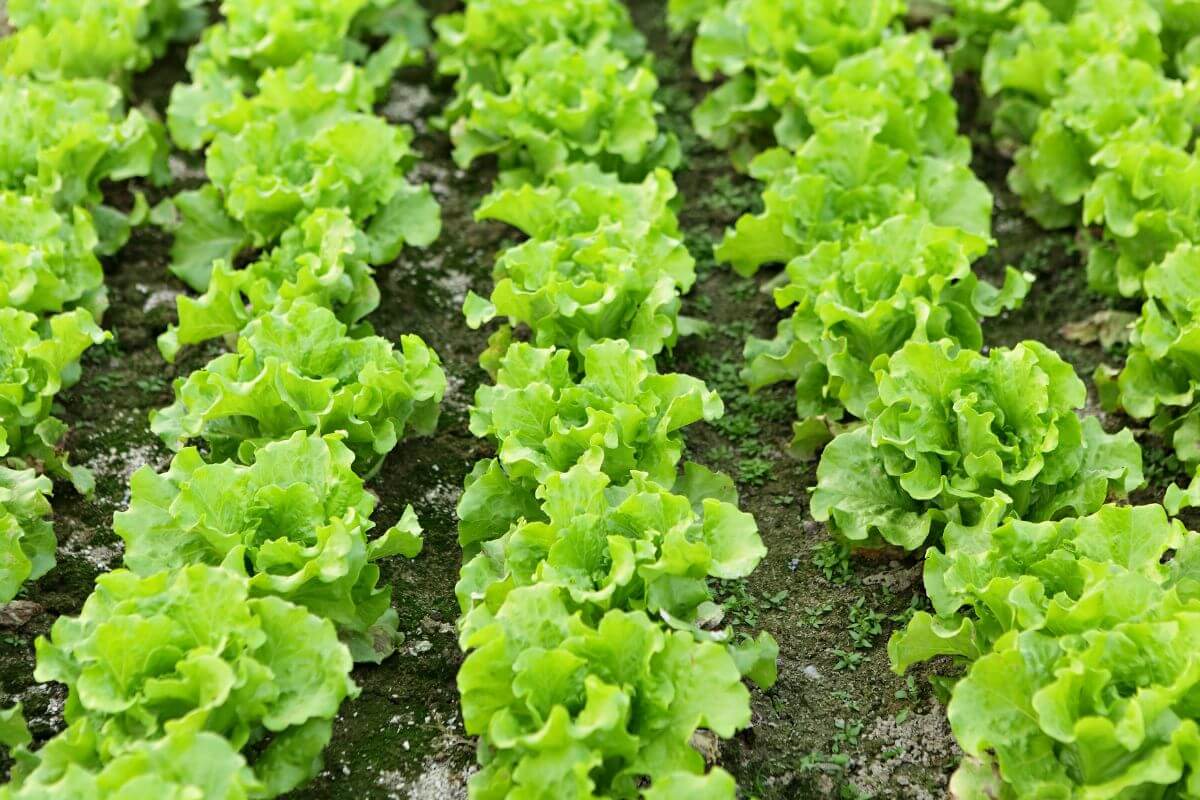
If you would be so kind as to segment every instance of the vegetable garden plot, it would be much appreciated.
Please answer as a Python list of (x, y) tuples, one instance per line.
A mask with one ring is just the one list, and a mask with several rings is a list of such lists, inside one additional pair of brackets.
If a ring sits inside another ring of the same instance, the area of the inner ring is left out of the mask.
[[(1189, 713), (1193, 447), (1187, 349), (1190, 250), (1186, 182), (1167, 182), (1131, 155), (1190, 159), (1190, 9), (1139, 3), (1126, 28), (1107, 32), (1102, 3), (907, 9), (892, 3), (629, 2), (226, 2), (111, 3), (110, 51), (80, 49), (99, 22), (70, 2), (10, 6), (13, 32), (0, 47), (6, 82), (74, 126), (50, 132), (30, 102), (4, 155), (0, 295), (13, 319), (4, 493), (10, 600), (0, 611), (0, 678), (11, 705), (0, 726), (10, 751), (4, 797), (861, 797), (1190, 796), (1193, 714)], [(1020, 81), (1030, 40), (1061, 55), (1036, 88)], [(1087, 87), (1104, 81), (1121, 69), (1130, 92), (1099, 109)], [(1052, 175), (1071, 147), (1071, 182)], [(999, 675), (1011, 703), (990, 704)], [(1113, 50), (1079, 55), (1103, 36)]]

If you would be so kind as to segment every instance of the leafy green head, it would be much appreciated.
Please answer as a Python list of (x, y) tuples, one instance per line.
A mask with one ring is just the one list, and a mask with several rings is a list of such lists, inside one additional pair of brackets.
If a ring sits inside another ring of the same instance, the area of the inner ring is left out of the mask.
[(624, 484), (636, 470), (668, 488), (674, 484), (683, 449), (681, 429), (696, 422), (718, 418), (724, 411), (719, 397), (696, 378), (679, 374), (657, 374), (652, 358), (620, 339), (596, 343), (584, 352), (580, 374), (573, 373), (570, 351), (538, 348), (524, 343), (512, 344), (500, 364), (495, 386), (480, 386), (471, 415), (471, 432), (495, 440), (498, 458), (479, 462), (469, 477), (459, 506), (460, 540), (465, 546), (499, 537), (521, 517), (542, 519), (536, 496), (537, 487), (553, 475), (567, 471), (590, 452), (599, 459), (597, 466), (616, 484)]
[(857, 544), (885, 542), (913, 550), (933, 535), (938, 535), (948, 520), (974, 525), (996, 504), (1006, 513), (1035, 522), (1098, 510), (1110, 492), (1125, 493), (1142, 485), (1141, 453), (1129, 430), (1107, 435), (1093, 416), (1081, 421), (1077, 413), (1086, 400), (1086, 388), (1069, 364), (1039, 342), (1026, 341), (1011, 349), (995, 348), (986, 356), (942, 340), (934, 343), (910, 342), (887, 361), (877, 365), (878, 399), (871, 404), (865, 425), (836, 437), (822, 455), (812, 507), (815, 519), (829, 520), (839, 535)]
[[(319, 755), (330, 734), (333, 717), (342, 701), (358, 693), (349, 673), (353, 663), (348, 649), (338, 642), (333, 624), (277, 597), (251, 597), (247, 581), (235, 573), (203, 564), (140, 577), (123, 569), (100, 576), (79, 617), (60, 617), (48, 638), (38, 639), (37, 680), (63, 682), (69, 691), (64, 715), (69, 727), (60, 737), (89, 744), (91, 762), (103, 765), (133, 746), (162, 739), (174, 731), (210, 731), (226, 738), (235, 750), (266, 740), (253, 768), (258, 779), (276, 793), (286, 791), (319, 771)], [(47, 761), (44, 770), (62, 769), (63, 764)]]
[(260, 446), (300, 431), (322, 434), (344, 431), (346, 444), (356, 455), (355, 469), (366, 475), (375, 470), (408, 430), (425, 435), (435, 430), (446, 381), (438, 356), (416, 335), (403, 336), (398, 350), (388, 341), (377, 336), (353, 337), (331, 311), (304, 299), (282, 304), (251, 322), (239, 336), (237, 352), (220, 355), (205, 367), (175, 382), (175, 404), (151, 415), (151, 429), (170, 446), (179, 450), (190, 439), (204, 439), (217, 459), (235, 458), (248, 464)]

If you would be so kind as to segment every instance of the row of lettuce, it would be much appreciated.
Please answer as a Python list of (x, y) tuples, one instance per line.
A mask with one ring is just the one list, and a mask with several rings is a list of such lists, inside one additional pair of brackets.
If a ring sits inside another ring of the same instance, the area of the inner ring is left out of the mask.
[(67, 428), (55, 415), (55, 397), (80, 379), (80, 358), (86, 350), (111, 338), (99, 326), (108, 303), (100, 257), (118, 251), (128, 237), (131, 223), (145, 212), (144, 200), (123, 211), (105, 202), (105, 185), (138, 177), (161, 183), (168, 176), (161, 125), (140, 111), (126, 109), (121, 86), (134, 59), (147, 61), (160, 54), (191, 13), (183, 4), (159, 13), (146, 10), (139, 23), (146, 28), (139, 37), (131, 28), (110, 42), (128, 55), (88, 61), (94, 52), (84, 35), (97, 30), (103, 16), (76, 16), (71, 4), (16, 1), (7, 5), (8, 20), (18, 30), (0, 41), (0, 460), (0, 604), (12, 601), (26, 581), (40, 577), (54, 566), (56, 542), (50, 515), (51, 477), (69, 480), (79, 492), (90, 493), (95, 480), (87, 469), (71, 464), (63, 446)]
[(464, 562), (458, 584), (460, 644), (467, 654), (458, 676), (465, 731), (480, 738), (471, 798), (734, 798), (737, 788), (729, 772), (707, 765), (696, 737), (727, 738), (751, 724), (750, 696), (743, 677), (768, 688), (775, 680), (778, 647), (769, 635), (736, 638), (722, 623), (715, 582), (747, 576), (766, 553), (752, 516), (740, 510), (732, 480), (684, 460), (684, 427), (723, 414), (722, 400), (695, 377), (657, 372), (655, 356), (692, 328), (678, 311), (696, 276), (674, 212), (676, 189), (670, 170), (681, 158), (677, 141), (657, 126), (656, 82), (642, 38), (619, 0), (470, 0), (463, 11), (436, 20), (438, 69), (455, 80), (455, 96), (439, 122), (451, 132), (455, 160), (464, 168), (490, 155), (500, 167), (493, 192), (482, 201), (476, 216), (516, 228), (521, 241), (498, 254), (490, 298), (469, 294), (463, 309), (471, 327), (501, 319), (480, 361), (493, 380), (476, 393), (469, 427), (496, 448), (470, 472), (457, 510)]
[(1200, 419), (1195, 392), (1200, 374), (1190, 354), (1195, 330), (1196, 281), (1200, 278), (1200, 230), (1194, 189), (1200, 170), (1194, 151), (1194, 135), (1200, 116), (1200, 79), (1195, 70), (1200, 54), (1200, 9), (1193, 2), (1093, 2), (957, 2), (937, 26), (956, 40), (955, 58), (961, 68), (978, 71), (988, 102), (985, 109), (997, 140), (1014, 154), (1008, 181), (1029, 214), (1047, 229), (1077, 227), (1088, 255), (1088, 283), (1100, 292), (1143, 300), (1142, 312), (1133, 327), (1128, 361), (1120, 372), (1102, 368), (1096, 376), (1104, 405), (1150, 421), (1152, 429), (1172, 442), (1181, 463), (1200, 464)]
[[(375, 334), (363, 318), (380, 302), (372, 268), (394, 259), (404, 245), (426, 245), (439, 234), (439, 211), (428, 187), (411, 185), (405, 177), (414, 161), (409, 128), (388, 123), (371, 112), (396, 69), (420, 59), (427, 35), (415, 4), (364, 0), (226, 0), (187, 58), (190, 80), (174, 87), (165, 129), (136, 112), (119, 118), (121, 87), (162, 53), (167, 41), (194, 37), (208, 20), (192, 0), (9, 3), (15, 32), (0, 45), (4, 67), (35, 76), (3, 83), (6, 151), (0, 163), (27, 166), (26, 186), (49, 188), (86, 207), (58, 218), (74, 225), (25, 225), (17, 229), (33, 242), (6, 246), (13, 275), (73, 275), (79, 315), (98, 305), (101, 273), (92, 253), (111, 225), (100, 183), (137, 175), (167, 180), (166, 131), (179, 149), (203, 151), (210, 184), (176, 195), (148, 214), (175, 234), (172, 271), (199, 293), (178, 298), (179, 323), (159, 338), (163, 357), (172, 360), (183, 347), (223, 337), (230, 350), (174, 384), (175, 403), (151, 416), (151, 428), (177, 453), (166, 471), (144, 467), (132, 476), (128, 509), (114, 516), (114, 529), (124, 542), (124, 568), (99, 577), (79, 616), (59, 618), (48, 637), (38, 638), (36, 678), (66, 684), (65, 728), (34, 752), (18, 706), (0, 716), (0, 739), (15, 749), (11, 782), (0, 788), (0, 798), (271, 798), (305, 783), (319, 770), (335, 715), (344, 700), (358, 694), (350, 672), (355, 662), (377, 662), (393, 652), (401, 638), (389, 587), (379, 585), (379, 560), (401, 554), (412, 557), (421, 549), (420, 527), (411, 508), (384, 534), (370, 538), (377, 501), (364, 484), (405, 434), (435, 429), (446, 383), (437, 355), (417, 336), (404, 336), (397, 346)], [(50, 318), (47, 341), (63, 347), (63, 315)], [(67, 280), (26, 294), (47, 305)], [(95, 77), (74, 82), (39, 82), (61, 72)], [(69, 252), (88, 268), (56, 269)], [(105, 220), (97, 236), (88, 219)]]
[[(926, 549), (924, 579), (934, 613), (920, 612), (888, 645), (897, 672), (938, 655), (953, 655), (966, 666), (948, 701), (950, 725), (966, 756), (952, 779), (952, 793), (961, 798), (1085, 798), (1182, 797), (1200, 793), (1199, 660), (1192, 632), (1200, 622), (1200, 586), (1194, 576), (1198, 537), (1167, 516), (1200, 499), (1196, 490), (1169, 489), (1164, 506), (1124, 506), (1107, 502), (1143, 485), (1140, 451), (1129, 430), (1109, 435), (1094, 416), (1079, 417), (1088, 393), (1072, 367), (1039, 342), (984, 349), (979, 322), (1021, 302), (1031, 278), (1009, 269), (999, 289), (977, 278), (971, 266), (990, 246), (991, 195), (969, 170), (970, 147), (958, 133), (951, 68), (927, 31), (905, 32), (903, 2), (736, 1), (677, 0), (671, 4), (676, 28), (697, 27), (693, 56), (698, 74), (725, 80), (695, 111), (695, 127), (765, 183), (762, 213), (744, 216), (717, 247), (717, 256), (747, 275), (768, 263), (787, 264), (774, 292), (780, 309), (791, 309), (773, 341), (750, 340), (744, 377), (755, 388), (786, 380), (796, 384), (795, 448), (821, 454), (811, 513), (851, 546)], [(1155, 402), (1173, 407), (1163, 429), (1186, 432), (1191, 405), (1189, 311), (1198, 281), (1188, 226), (1193, 226), (1191, 32), (1200, 18), (1190, 3), (963, 2), (955, 19), (938, 21), (936, 31), (956, 33), (953, 63), (980, 66), (998, 132), (1019, 142), (1010, 182), (1035, 216), (1051, 225), (1083, 211), (1083, 222), (1096, 225), (1089, 270), (1096, 285), (1149, 297), (1120, 387), (1136, 393), (1138, 381), (1179, 382)], [(1186, 433), (1175, 442), (1188, 457)]]

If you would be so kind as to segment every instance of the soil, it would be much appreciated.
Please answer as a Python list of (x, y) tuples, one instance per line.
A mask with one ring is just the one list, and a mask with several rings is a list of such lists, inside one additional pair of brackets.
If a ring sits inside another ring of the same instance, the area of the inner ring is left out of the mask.
[[(750, 578), (721, 586), (730, 621), (740, 633), (768, 629), (780, 642), (779, 682), (769, 692), (753, 691), (753, 725), (730, 742), (701, 742), (713, 759), (734, 774), (745, 797), (779, 800), (798, 798), (944, 798), (947, 780), (959, 757), (930, 677), (951, 675), (952, 665), (937, 662), (903, 678), (890, 672), (886, 640), (911, 609), (923, 606), (919, 556), (877, 551), (849, 557), (807, 513), (816, 462), (793, 460), (786, 452), (793, 417), (791, 390), (785, 387), (748, 396), (737, 377), (747, 335), (770, 336), (780, 313), (762, 287), (773, 275), (744, 280), (714, 263), (710, 250), (727, 226), (759, 205), (759, 186), (733, 168), (728, 154), (699, 141), (690, 128), (690, 111), (707, 90), (690, 69), (690, 41), (671, 38), (665, 27), (665, 0), (630, 0), (636, 22), (648, 36), (662, 87), (663, 121), (685, 144), (684, 166), (677, 171), (681, 219), (702, 276), (684, 311), (713, 324), (709, 333), (683, 341), (660, 367), (696, 374), (720, 389), (729, 412), (722, 422), (689, 429), (688, 457), (737, 477), (744, 509), (754, 513), (770, 553)], [(499, 224), (475, 222), (471, 213), (495, 177), (489, 165), (463, 172), (453, 164), (448, 136), (427, 123), (449, 99), (452, 88), (430, 66), (401, 73), (380, 113), (415, 127), (422, 160), (413, 180), (430, 181), (442, 206), (444, 233), (428, 250), (407, 250), (398, 261), (377, 271), (383, 302), (370, 320), (379, 334), (394, 339), (414, 331), (439, 351), (451, 386), (436, 435), (400, 443), (370, 486), (380, 497), (376, 531), (386, 530), (411, 502), (425, 526), (426, 548), (416, 560), (390, 559), (383, 567), (407, 640), (398, 653), (379, 666), (359, 666), (354, 674), (363, 694), (342, 707), (321, 775), (293, 799), (356, 800), (465, 798), (475, 750), (460, 724), (455, 677), (461, 658), (456, 642), (454, 585), (460, 563), (454, 509), (466, 473), (490, 448), (466, 430), (471, 397), (486, 376), (476, 364), (489, 332), (468, 330), (459, 308), (468, 289), (487, 295), (493, 258), (514, 236)], [(63, 482), (55, 486), (55, 523), (60, 543), (57, 566), (0, 615), (0, 701), (23, 700), (36, 738), (45, 739), (62, 727), (63, 688), (34, 682), (34, 641), (59, 615), (78, 613), (97, 575), (120, 565), (121, 543), (111, 530), (111, 516), (128, 503), (128, 476), (143, 463), (165, 468), (171, 454), (148, 431), (147, 414), (171, 401), (171, 381), (203, 365), (220, 347), (191, 349), (173, 366), (163, 362), (154, 340), (174, 317), (174, 298), (184, 287), (167, 272), (169, 236), (143, 227), (121, 253), (105, 263), (112, 306), (104, 321), (115, 341), (87, 354), (82, 382), (60, 397), (75, 460), (96, 471), (97, 493), (84, 499)], [(1061, 327), (1118, 305), (1087, 290), (1076, 232), (1044, 232), (1024, 216), (1003, 182), (1008, 163), (978, 123), (977, 89), (966, 79), (959, 88), (964, 128), (976, 139), (977, 170), (997, 194), (996, 247), (978, 268), (993, 277), (1007, 263), (1034, 273), (1038, 279), (1024, 308), (985, 324), (991, 346), (1038, 338), (1066, 356), (1087, 380), (1097, 364), (1120, 365), (1121, 351), (1065, 339)], [(184, 77), (182, 53), (174, 53), (135, 84), (136, 103), (162, 112), (170, 86)], [(1135, 499), (1155, 501), (1180, 471), (1161, 442), (1140, 433), (1152, 485)], [(175, 157), (182, 186), (203, 176), (196, 161)], [(1111, 429), (1129, 420), (1104, 420)]]

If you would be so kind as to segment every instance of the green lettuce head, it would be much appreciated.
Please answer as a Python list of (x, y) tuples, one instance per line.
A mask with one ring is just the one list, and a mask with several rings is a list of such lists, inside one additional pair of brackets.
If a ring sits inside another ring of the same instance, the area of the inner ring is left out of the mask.
[(508, 75), (514, 61), (531, 45), (567, 41), (580, 45), (601, 41), (636, 61), (643, 53), (646, 43), (633, 24), (626, 6), (617, 0), (474, 0), (462, 11), (441, 16), (435, 20), (437, 65), (440, 73), (455, 76), (456, 98), (443, 113), (441, 124), (451, 123), (468, 111), (471, 88), (478, 85), (491, 92), (503, 93), (508, 83)]
[(65, 683), (69, 692), (63, 715), (69, 727), (54, 740), (59, 748), (78, 751), (44, 759), (32, 778), (48, 784), (73, 762), (102, 766), (174, 733), (210, 732), (225, 737), (237, 752), (253, 745), (258, 752), (251, 769), (272, 795), (285, 792), (313, 776), (321, 767), (320, 753), (330, 736), (333, 718), (343, 700), (359, 692), (349, 676), (353, 661), (347, 648), (338, 642), (333, 624), (277, 597), (251, 597), (245, 577), (202, 564), (141, 577), (122, 569), (99, 577), (79, 617), (61, 617), (48, 638), (38, 638), (36, 679)]
[(1041, 522), (999, 519), (999, 505), (975, 526), (948, 522), (940, 546), (926, 551), (924, 582), (935, 613), (918, 612), (904, 631), (894, 634), (888, 646), (894, 670), (904, 672), (910, 665), (942, 654), (974, 659), (991, 650), (996, 641), (1012, 631), (1041, 630), (1063, 633), (1072, 630), (1066, 619), (1084, 620), (1084, 609), (1090, 609), (1090, 624), (1111, 624), (1131, 619), (1145, 612), (1140, 592), (1125, 595), (1119, 592), (1149, 581), (1165, 585), (1179, 568), (1188, 569), (1188, 556), (1165, 565), (1165, 556), (1191, 542), (1181, 522), (1169, 520), (1163, 506), (1120, 506), (1107, 504), (1088, 516)]
[(237, 334), (256, 317), (270, 312), (280, 301), (287, 303), (302, 299), (332, 310), (340, 321), (356, 329), (364, 318), (378, 306), (380, 294), (368, 261), (370, 245), (366, 237), (343, 210), (321, 208), (284, 233), (278, 246), (244, 268), (235, 268), (223, 261), (214, 262), (205, 293), (198, 298), (182, 294), (177, 297), (178, 325), (172, 325), (157, 340), (164, 358), (172, 363), (181, 347)]
[(1149, 267), (1143, 284), (1148, 298), (1132, 331), (1130, 351), (1125, 366), (1115, 379), (1102, 368), (1097, 373), (1097, 382), (1106, 405), (1111, 409), (1119, 407), (1135, 419), (1150, 419), (1152, 430), (1170, 439), (1180, 460), (1190, 465), (1200, 463), (1200, 416), (1195, 392), (1200, 383), (1200, 367), (1193, 354), (1195, 340), (1200, 330), (1200, 248), (1183, 243), (1162, 261)]
[[(800, 87), (839, 68), (854, 56), (878, 46), (905, 8), (903, 0), (739, 0), (721, 3), (698, 0), (671, 0), (671, 16), (676, 28), (698, 21), (698, 29), (692, 53), (694, 66), (701, 79), (709, 81), (722, 74), (727, 80), (705, 98), (693, 114), (696, 131), (721, 147), (737, 146), (739, 159), (754, 148), (748, 142), (756, 132), (774, 127), (779, 145), (798, 147), (803, 108), (809, 100)], [(886, 84), (896, 76), (881, 77)]]
[(1200, 773), (1196, 769), (1200, 738), (1195, 699), (1200, 686), (1200, 602), (1143, 576), (1123, 575), (1112, 577), (1100, 593), (1075, 604), (1065, 602), (1054, 627), (1005, 634), (996, 644), (994, 651), (980, 658), (955, 688), (947, 711), (956, 738), (969, 757), (952, 781), (958, 796), (975, 797), (988, 785), (990, 797), (1009, 798), (1039, 797), (1184, 797), (1200, 792)]
[(298, 431), (289, 439), (270, 443), (255, 452), (253, 464), (244, 467), (230, 462), (206, 463), (194, 447), (180, 451), (164, 475), (144, 466), (132, 476), (130, 507), (114, 516), (114, 530), (125, 543), (124, 565), (141, 577), (198, 563), (224, 566), (247, 575), (251, 597), (281, 597), (333, 622), (357, 661), (378, 662), (391, 653), (402, 638), (397, 632), (397, 616), (390, 603), (391, 588), (379, 586), (378, 559), (401, 553), (413, 557), (421, 550), (420, 528), (410, 507), (399, 525), (377, 539), (367, 540), (376, 500), (353, 470), (354, 455), (336, 434), (321, 438)]
[(694, 467), (687, 486), (678, 487), (693, 496), (676, 495), (637, 471), (625, 485), (614, 485), (600, 468), (601, 455), (596, 449), (568, 471), (550, 476), (538, 489), (542, 519), (520, 519), (504, 535), (483, 545), (481, 552), (465, 564), (456, 590), (464, 615), (460, 623), (464, 639), (493, 619), (507, 595), (515, 589), (536, 584), (561, 587), (574, 605), (589, 614), (613, 609), (641, 610), (681, 628), (702, 634), (703, 626), (720, 619), (720, 608), (713, 601), (708, 579), (727, 580), (748, 576), (766, 553), (752, 515), (739, 511), (732, 483)]
[(496, 442), (498, 457), (480, 461), (469, 476), (458, 506), (460, 543), (469, 548), (502, 535), (520, 518), (543, 519), (537, 497), (538, 487), (553, 476), (567, 471), (590, 451), (599, 456), (599, 468), (617, 485), (625, 484), (636, 470), (668, 489), (674, 484), (683, 449), (682, 427), (721, 416), (724, 408), (718, 396), (693, 376), (657, 373), (653, 359), (621, 339), (597, 343), (583, 353), (581, 374), (573, 375), (570, 351), (536, 348), (524, 343), (512, 344), (500, 365), (495, 386), (480, 386), (471, 413), (471, 432)]
[(183, 729), (171, 731), (160, 739), (135, 742), (102, 766), (93, 761), (96, 736), (91, 730), (73, 729), (50, 741), (34, 755), (20, 749), (15, 752), (19, 761), (32, 760), (32, 774), (24, 775), (20, 766), (14, 769), (11, 783), (0, 788), (0, 800), (53, 800), (57, 798), (92, 800), (245, 800), (264, 796), (265, 787), (247, 766), (245, 760), (227, 739), (215, 733)]
[(406, 178), (416, 160), (410, 145), (414, 134), (408, 126), (391, 125), (373, 113), (373, 105), (390, 77), (323, 55), (312, 55), (287, 68), (270, 69), (257, 78), (256, 92), (210, 67), (199, 71), (194, 84), (176, 86), (168, 110), (169, 128), (178, 145), (197, 150), (207, 143), (206, 168), (212, 184), (180, 193), (155, 210), (155, 221), (174, 234), (171, 270), (197, 291), (206, 291), (214, 261), (232, 263), (243, 248), (274, 246), (290, 229), (307, 225), (310, 218), (342, 210), (363, 233), (366, 247), (360, 255), (375, 265), (396, 259), (404, 245), (427, 246), (440, 234), (440, 212), (429, 186), (410, 184)]
[(244, 464), (252, 461), (257, 448), (302, 430), (318, 434), (344, 432), (346, 445), (356, 454), (355, 470), (370, 475), (408, 430), (420, 435), (432, 433), (436, 426), (447, 382), (438, 357), (417, 335), (403, 336), (398, 351), (389, 341), (373, 335), (355, 339), (331, 311), (301, 298), (254, 319), (239, 338), (237, 352), (219, 356), (202, 369), (175, 381), (175, 404), (151, 414), (151, 429), (175, 450), (193, 438), (206, 441), (215, 459), (236, 458)]
[(1146, 272), (1180, 245), (1200, 240), (1200, 201), (1193, 189), (1200, 176), (1200, 161), (1189, 151), (1162, 143), (1119, 139), (1102, 148), (1092, 159), (1100, 173), (1084, 198), (1083, 219), (1084, 225), (1103, 225), (1103, 238), (1091, 244), (1088, 265), (1088, 279), (1093, 288), (1112, 294), (1137, 296), (1145, 292)]
[(627, 56), (599, 39), (583, 46), (567, 40), (529, 46), (506, 69), (507, 86), (494, 90), (476, 84), (467, 93), (464, 114), (453, 126), (454, 160), (464, 169), (481, 156), (495, 154), (502, 170), (521, 170), (532, 182), (573, 161), (590, 161), (609, 171), (637, 181), (658, 166), (674, 167), (681, 156), (675, 136), (660, 131), (655, 117), (662, 110), (653, 98), (659, 85), (653, 72), (645, 66), (632, 66)]
[(712, 642), (701, 642), (683, 631), (667, 632), (641, 612), (609, 611), (594, 622), (567, 609), (562, 590), (548, 584), (514, 589), (490, 623), (473, 632), (465, 644), (469, 652), (458, 676), (466, 732), (482, 737), (479, 750), (482, 769), (470, 780), (472, 797), (505, 797), (511, 794), (584, 800), (596, 797), (678, 797), (677, 791), (688, 791), (705, 800), (732, 800), (736, 793), (732, 779), (719, 769), (706, 774), (704, 759), (691, 745), (692, 737), (702, 727), (726, 739), (750, 723), (749, 696), (733, 658), (724, 647)]
[(139, 111), (125, 111), (122, 94), (116, 86), (94, 80), (55, 81), (44, 83), (21, 78), (7, 78), (0, 82), (0, 188), (45, 194), (63, 211), (75, 205), (97, 207), (103, 200), (101, 183), (139, 177), (166, 178), (165, 148), (161, 147), (162, 131)]
[(92, 475), (85, 469), (68, 465), (68, 454), (59, 450), (59, 445), (66, 432), (66, 424), (52, 415), (56, 394), (78, 382), (81, 373), (79, 359), (86, 350), (112, 337), (100, 329), (86, 310), (78, 309), (41, 320), (32, 314), (11, 308), (0, 308), (0, 457), (38, 462), (53, 474), (70, 479), (80, 492), (89, 494), (93, 485)]
[(1189, 144), (1200, 110), (1200, 84), (1186, 83), (1165, 77), (1157, 67), (1119, 52), (1089, 58), (1069, 78), (1065, 92), (1040, 114), (1030, 143), (1016, 152), (1016, 164), (1009, 176), (1009, 184), (1022, 198), (1025, 208), (1043, 227), (1052, 228), (1079, 224), (1081, 202), (1103, 170), (1106, 162), (1096, 159), (1097, 153), (1116, 140), (1126, 140), (1137, 145), (1154, 142), (1181, 149)]
[(18, 191), (0, 190), (0, 306), (38, 314), (55, 313), (77, 307), (85, 308), (98, 319), (107, 307), (103, 270), (95, 252), (99, 242), (91, 215), (78, 206), (67, 212), (59, 212), (46, 196)]
[(944, 342), (909, 342), (876, 372), (878, 397), (871, 405), (865, 425), (837, 436), (822, 455), (811, 507), (815, 519), (829, 522), (838, 535), (856, 545), (876, 545), (886, 543), (914, 550), (941, 533), (948, 520), (974, 525), (999, 504), (1002, 513), (1034, 522), (1090, 513), (1101, 507), (1110, 492), (1127, 493), (1143, 484), (1141, 453), (1129, 430), (1107, 435), (1094, 416), (1081, 421), (1077, 413), (1086, 400), (1086, 388), (1069, 364), (1042, 344), (1032, 341), (990, 351), (988, 356)]
[(795, 446), (802, 452), (825, 441), (812, 439), (815, 428), (828, 429), (817, 420), (838, 421), (845, 412), (864, 419), (878, 392), (872, 368), (911, 341), (924, 342), (948, 339), (967, 349), (982, 347), (981, 319), (1020, 305), (1033, 277), (1008, 268), (1004, 285), (998, 289), (978, 279), (970, 263), (987, 251), (987, 241), (957, 228), (940, 227), (922, 216), (900, 215), (859, 233), (848, 241), (825, 242), (789, 263), (786, 272), (788, 283), (774, 291), (778, 307), (792, 309), (792, 316), (779, 324), (775, 340), (749, 339), (745, 351), (748, 364), (743, 374), (752, 391), (780, 381), (795, 382), (798, 417)]
[(1158, 68), (1163, 64), (1164, 55), (1160, 39), (1161, 19), (1152, 0), (1080, 0), (1072, 10), (1061, 0), (1048, 3), (1024, 2), (1014, 9), (1005, 30), (998, 30), (991, 40), (982, 65), (982, 85), (986, 94), (998, 97), (993, 126), (995, 135), (1025, 143), (1032, 138), (1041, 110), (1068, 93), (1074, 72), (1094, 56), (1120, 53)]
[(9, 0), (6, 11), (9, 23), (17, 30), (0, 41), (0, 71), (9, 76), (31, 76), (44, 81), (60, 79), (89, 78), (125, 84), (133, 74), (142, 71), (163, 55), (171, 42), (185, 40), (198, 33), (206, 22), (201, 0), (13, 0)]
[(56, 541), (52, 524), (50, 520), (51, 508), (48, 498), (52, 491), (51, 480), (29, 469), (19, 471), (0, 466), (0, 606), (14, 599), (26, 580), (36, 580), (55, 566)]
[(850, 239), (862, 230), (899, 214), (924, 215), (938, 225), (960, 228), (973, 235), (990, 240), (992, 195), (965, 165), (937, 158), (912, 156), (881, 141), (883, 127), (879, 120), (849, 118), (834, 120), (823, 126), (795, 152), (782, 148), (771, 149), (754, 158), (749, 173), (767, 185), (763, 192), (764, 212), (742, 216), (714, 251), (718, 260), (731, 264), (741, 275), (752, 275), (764, 264), (788, 262), (824, 242)]
[[(476, 218), (500, 220), (516, 227), (530, 238), (502, 253), (494, 268), (495, 285), (489, 301), (470, 292), (463, 307), (471, 327), (478, 327), (498, 315), (507, 317), (510, 325), (528, 325), (536, 345), (564, 347), (581, 353), (599, 339), (626, 339), (637, 348), (653, 355), (674, 344), (685, 322), (679, 319), (680, 298), (695, 284), (694, 260), (683, 243), (677, 219), (670, 205), (677, 191), (668, 171), (656, 170), (639, 183), (624, 183), (593, 164), (567, 166), (552, 173), (547, 182), (536, 188), (526, 184), (502, 188), (485, 198)], [(486, 367), (503, 355), (507, 331), (483, 357)]]

